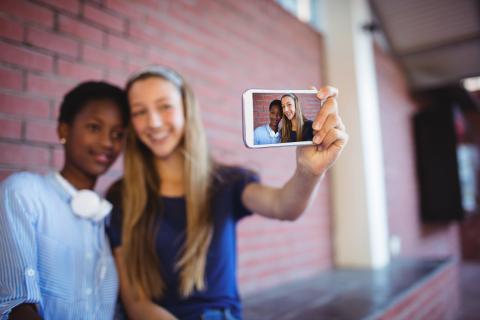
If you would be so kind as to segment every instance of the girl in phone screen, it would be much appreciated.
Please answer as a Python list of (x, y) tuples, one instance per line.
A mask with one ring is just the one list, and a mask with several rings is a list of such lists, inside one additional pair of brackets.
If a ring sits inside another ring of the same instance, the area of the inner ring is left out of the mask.
[(118, 282), (116, 269), (104, 229), (104, 219), (112, 206), (92, 191), (98, 177), (108, 170), (119, 154), (123, 146), (123, 134), (128, 121), (129, 114), (126, 96), (122, 89), (103, 82), (86, 82), (79, 85), (66, 94), (60, 107), (57, 132), (64, 149), (65, 158), (62, 170), (44, 175), (26, 172), (10, 175), (0, 186), (0, 308), (1, 319), (112, 319), (117, 299)]
[(200, 113), (191, 89), (181, 76), (170, 68), (151, 66), (131, 76), (126, 87), (131, 116), (124, 161), (124, 178), (110, 188), (109, 197), (114, 203), (112, 220), (108, 230), (120, 277), (122, 300), (130, 319), (242, 319), (241, 306), (236, 279), (236, 226), (238, 221), (254, 212), (268, 218), (293, 221), (300, 216), (307, 206), (314, 190), (326, 171), (340, 154), (348, 138), (338, 113), (335, 99), (336, 89), (327, 87), (318, 92), (319, 99), (329, 98), (316, 119), (319, 130), (316, 145), (297, 149), (297, 171), (283, 187), (275, 188), (260, 183), (257, 174), (245, 168), (221, 165), (210, 157), (205, 132), (199, 117)]
[(308, 120), (303, 114), (302, 106), (296, 94), (291, 93), (281, 96), (281, 102), (283, 113), (282, 121), (284, 125), (282, 126), (281, 133), (281, 142), (311, 141), (313, 138), (312, 120)]
[(277, 99), (270, 101), (269, 108), (269, 123), (263, 125), (255, 128), (254, 133), (254, 144), (266, 144), (279, 143), (281, 138), (279, 128), (279, 124), (282, 117), (282, 110), (281, 101)]

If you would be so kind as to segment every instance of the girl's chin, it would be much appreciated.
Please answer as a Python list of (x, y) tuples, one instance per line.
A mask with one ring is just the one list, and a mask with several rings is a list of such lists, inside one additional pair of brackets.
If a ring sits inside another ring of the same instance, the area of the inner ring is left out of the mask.
[(150, 149), (155, 157), (156, 158), (160, 160), (169, 158), (169, 157), (173, 155), (179, 150), (178, 146), (170, 145), (165, 145), (161, 146), (157, 146), (153, 148), (150, 148)]
[(161, 149), (157, 148), (153, 150), (151, 150), (156, 159), (165, 159), (169, 157), (169, 156), (173, 154), (173, 150), (165, 149)]
[(89, 176), (98, 178), (107, 172), (111, 165), (95, 165), (84, 171), (89, 175)]

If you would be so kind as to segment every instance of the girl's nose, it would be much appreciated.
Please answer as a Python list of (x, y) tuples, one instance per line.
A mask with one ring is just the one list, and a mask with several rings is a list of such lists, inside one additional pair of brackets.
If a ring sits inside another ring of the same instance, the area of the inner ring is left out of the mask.
[(113, 146), (113, 142), (111, 134), (109, 132), (105, 131), (101, 136), (101, 144), (105, 147), (111, 148)]
[(152, 112), (150, 113), (149, 114), (149, 126), (155, 128), (161, 127), (163, 124), (163, 120), (161, 115), (157, 112)]

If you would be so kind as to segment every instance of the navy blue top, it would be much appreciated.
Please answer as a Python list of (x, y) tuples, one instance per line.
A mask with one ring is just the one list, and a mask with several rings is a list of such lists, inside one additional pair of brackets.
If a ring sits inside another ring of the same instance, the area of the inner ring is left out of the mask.
[[(306, 120), (304, 123), (302, 131), (302, 141), (311, 141), (313, 138), (313, 129), (312, 127), (313, 121), (309, 120)], [(297, 135), (296, 131), (291, 131), (290, 134), (290, 138), (288, 142), (296, 142), (297, 140)]]
[[(217, 172), (214, 184), (214, 189), (212, 205), (212, 212), (214, 224), (214, 231), (211, 243), (208, 250), (205, 276), (206, 284), (206, 290), (199, 292), (195, 292), (187, 298), (181, 298), (178, 293), (179, 283), (179, 272), (175, 271), (175, 264), (185, 240), (186, 220), (186, 205), (185, 198), (160, 197), (159, 200), (164, 211), (158, 214), (158, 220), (159, 228), (155, 239), (156, 243), (156, 249), (161, 265), (161, 272), (167, 288), (164, 297), (154, 301), (180, 319), (199, 319), (206, 309), (230, 309), (233, 315), (241, 319), (241, 305), (237, 287), (236, 276), (237, 259), (236, 248), (236, 224), (238, 220), (252, 213), (242, 204), (241, 197), (242, 193), (247, 184), (260, 181), (255, 173), (244, 169), (233, 167), (221, 167)], [(113, 248), (121, 245), (121, 211), (115, 205), (110, 225), (107, 230)]]

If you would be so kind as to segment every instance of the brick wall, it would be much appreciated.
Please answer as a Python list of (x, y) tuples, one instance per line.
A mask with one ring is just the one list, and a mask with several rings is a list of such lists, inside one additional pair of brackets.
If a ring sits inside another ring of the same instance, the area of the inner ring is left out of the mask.
[[(262, 94), (258, 93), (253, 95), (254, 126), (256, 128), (264, 124), (269, 123), (269, 106), (272, 101), (276, 99), (280, 100), (280, 99), (283, 94)], [(296, 94), (299, 100), (304, 115), (307, 119), (312, 120), (314, 119), (320, 108), (320, 101), (315, 95), (311, 94)]]
[(420, 220), (419, 195), (416, 173), (413, 127), (412, 118), (418, 107), (415, 102), (410, 98), (406, 81), (403, 71), (390, 56), (377, 47), (375, 51), (377, 77), (381, 115), (381, 123), (386, 181), (388, 218), (390, 234), (398, 235), (401, 239), (402, 247), (401, 256), (436, 256), (459, 255), (459, 231), (458, 224), (454, 223), (438, 225), (423, 225)]
[[(64, 160), (55, 132), (58, 107), (64, 93), (79, 82), (88, 79), (105, 79), (122, 86), (128, 74), (145, 64), (156, 63), (168, 65), (178, 70), (191, 82), (199, 99), (213, 156), (224, 162), (240, 164), (260, 171), (264, 181), (274, 185), (282, 185), (294, 171), (294, 149), (286, 148), (271, 150), (247, 150), (242, 143), (241, 97), (244, 90), (251, 88), (307, 88), (312, 84), (321, 84), (321, 57), (322, 39), (316, 32), (294, 18), (270, 0), (186, 0), (164, 1), (142, 0), (135, 1), (117, 0), (79, 1), (73, 0), (1, 0), (0, 6), (0, 180), (19, 170), (47, 171), (52, 168), (59, 168)], [(239, 227), (240, 269), (241, 290), (245, 293), (303, 276), (327, 268), (331, 265), (331, 248), (329, 190), (328, 176), (310, 210), (298, 221), (292, 224), (253, 217), (242, 222)], [(121, 160), (99, 183), (98, 189), (102, 191), (121, 174)]]
[(396, 301), (394, 301), (394, 305), (387, 309), (383, 315), (377, 319), (381, 320), (400, 320), (405, 319), (428, 320), (455, 320), (459, 307), (460, 297), (460, 293), (458, 275), (459, 270), (457, 263), (450, 263), (449, 265), (438, 272), (430, 278), (419, 283), (407, 292), (400, 298)]

